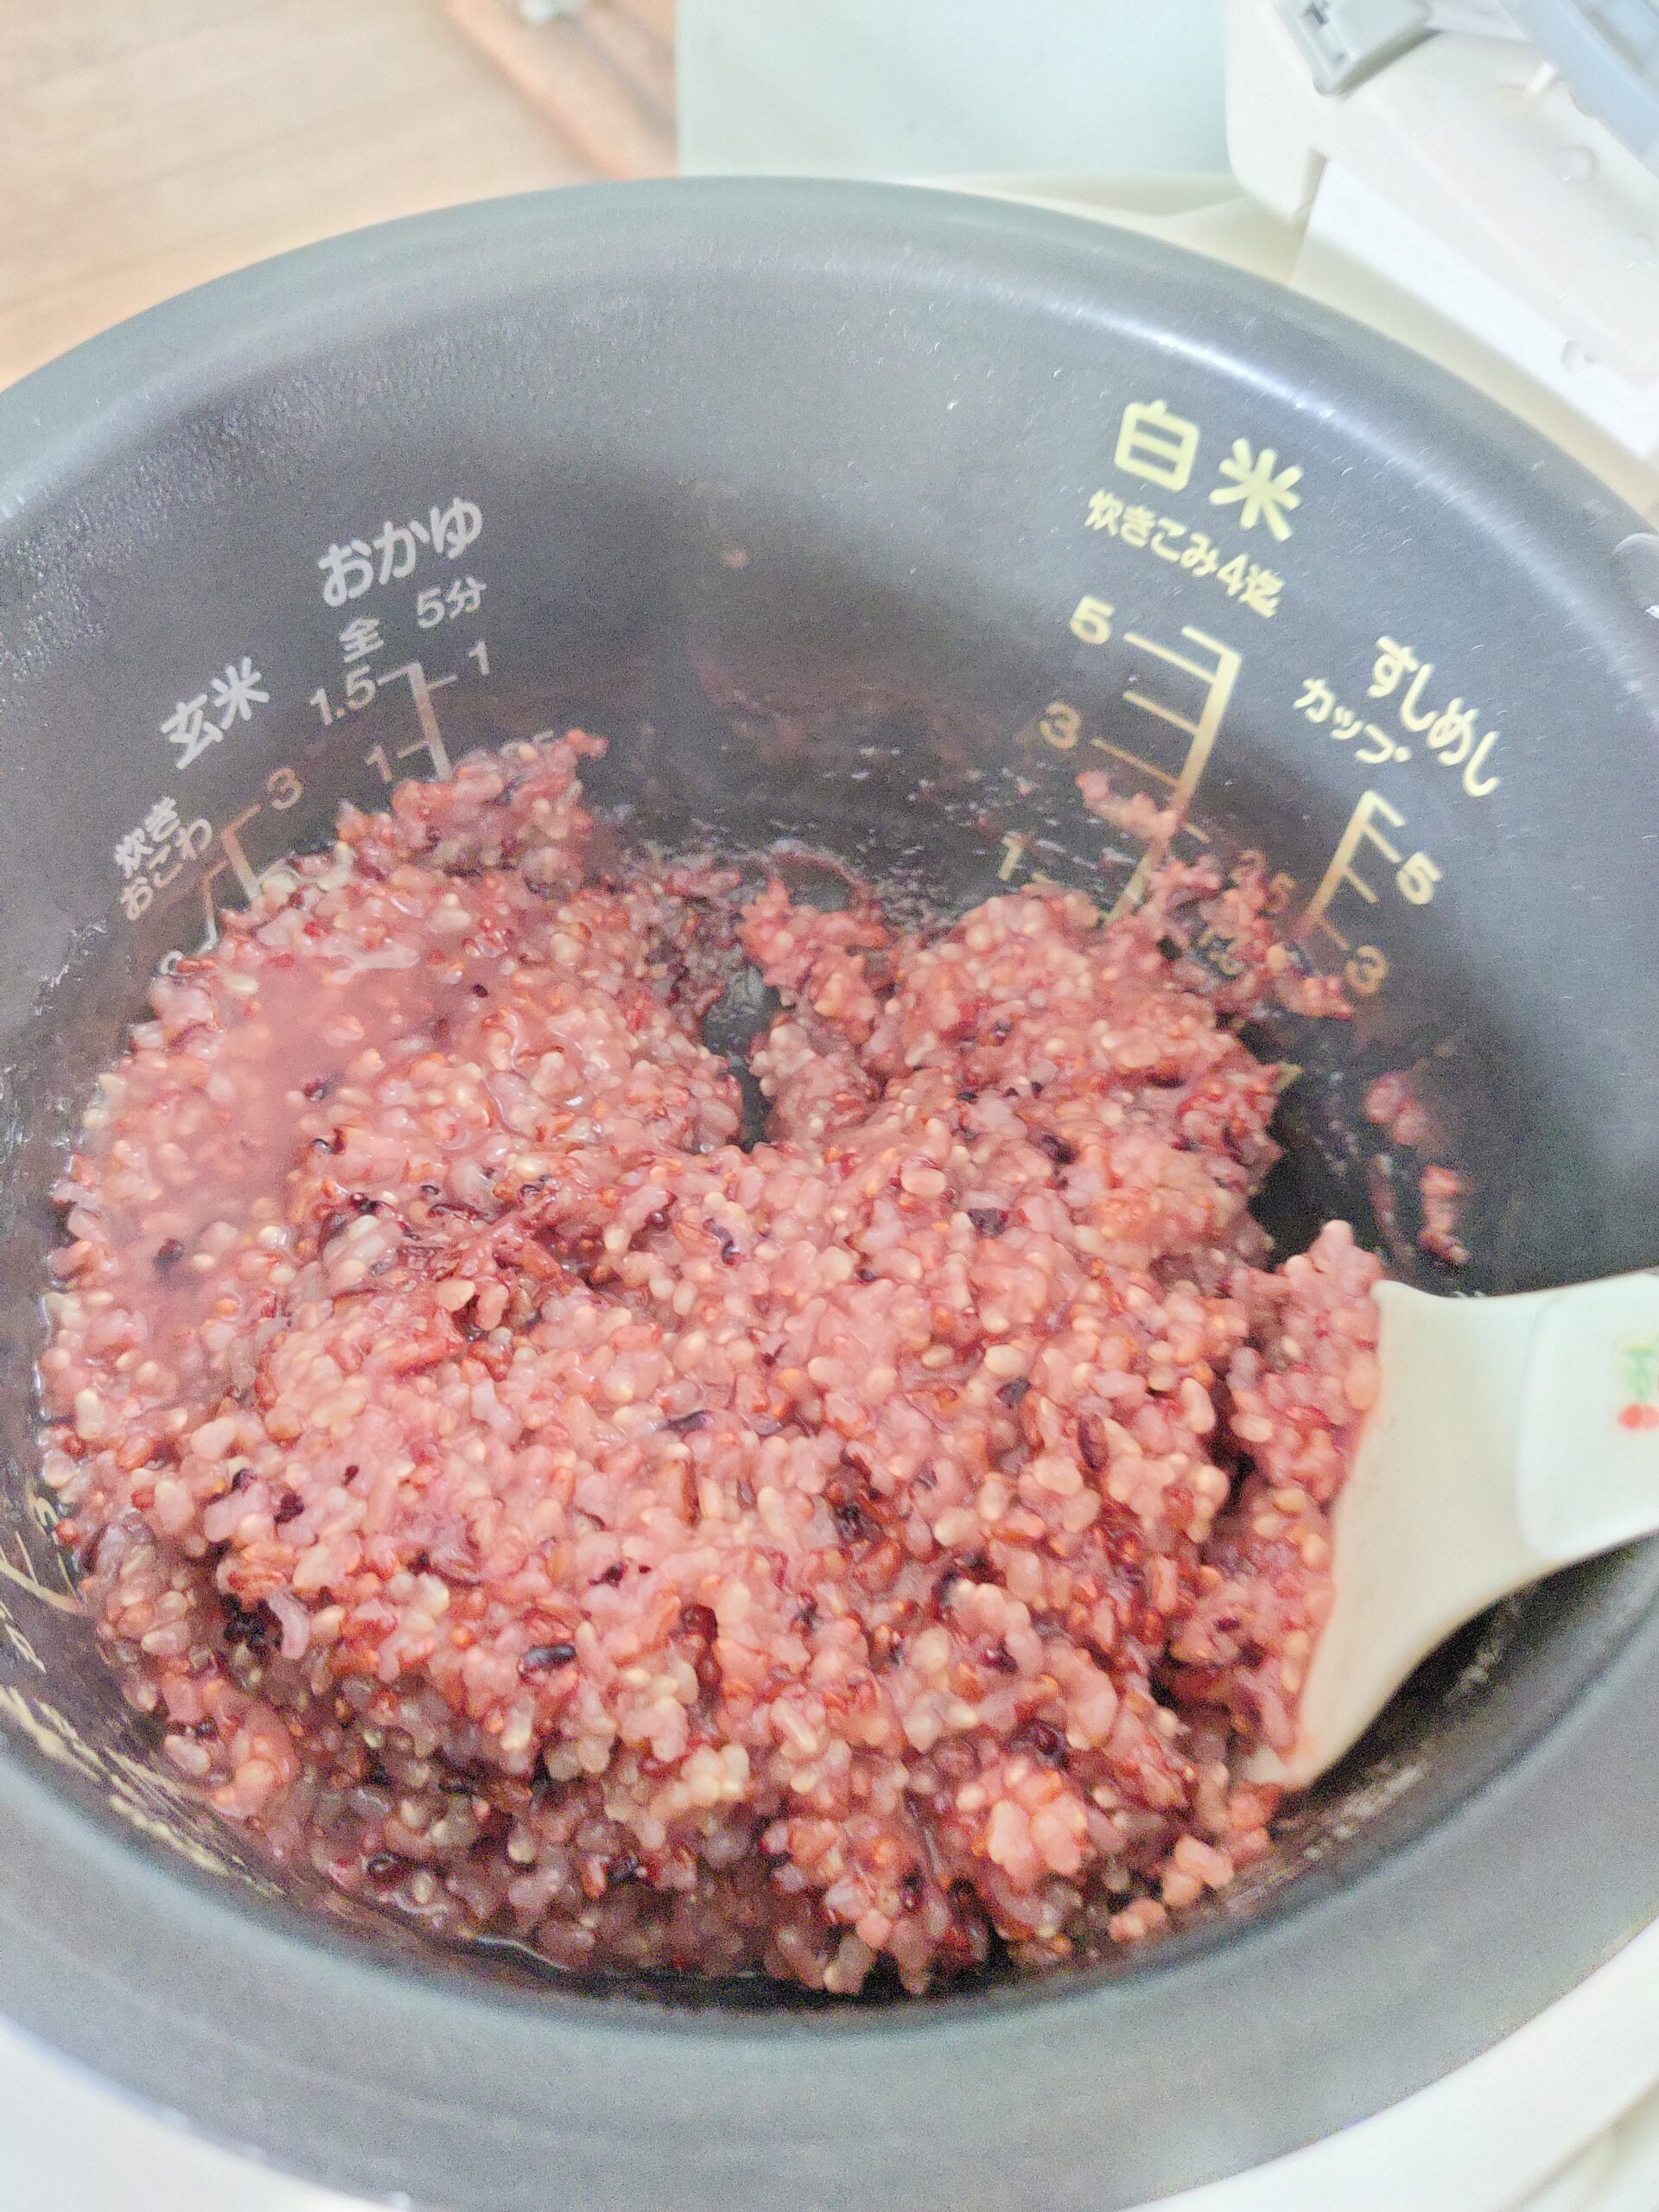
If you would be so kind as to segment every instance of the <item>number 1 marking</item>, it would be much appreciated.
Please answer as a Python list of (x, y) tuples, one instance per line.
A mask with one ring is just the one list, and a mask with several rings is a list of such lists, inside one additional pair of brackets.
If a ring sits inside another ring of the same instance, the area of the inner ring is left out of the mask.
[(442, 780), (450, 780), (454, 772), (430, 696), (435, 690), (459, 681), (454, 673), (429, 679), (421, 663), (416, 661), (384, 672), (379, 682), (383, 684), (400, 677), (407, 680), (422, 734), (414, 744), (398, 750), (397, 757), (400, 761), (423, 749), (429, 753), (435, 776)]

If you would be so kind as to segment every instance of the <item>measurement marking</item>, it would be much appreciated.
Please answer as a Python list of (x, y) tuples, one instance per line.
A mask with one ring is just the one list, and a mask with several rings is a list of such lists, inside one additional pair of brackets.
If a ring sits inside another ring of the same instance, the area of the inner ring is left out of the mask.
[(346, 669), (344, 675), (345, 705), (336, 710), (331, 704), (326, 687), (320, 687), (310, 695), (308, 702), (317, 708), (323, 726), (328, 726), (346, 713), (360, 711), (372, 703), (377, 695), (377, 679), (365, 662), (360, 661)]
[(428, 677), (421, 663), (416, 661), (383, 672), (381, 684), (400, 677), (407, 680), (423, 736), (417, 743), (397, 752), (399, 760), (424, 747), (429, 753), (437, 779), (450, 780), (454, 772), (431, 698), (432, 691), (459, 681), (455, 672), (439, 677)]
[(52, 1590), (41, 1583), (31, 1573), (26, 1573), (12, 1565), (3, 1554), (0, 1554), (0, 1578), (26, 1591), (52, 1608), (70, 1616), (83, 1617), (85, 1609), (75, 1598)]
[(1119, 747), (1097, 737), (1090, 740), (1090, 746), (1109, 754), (1173, 789), (1177, 787), (1179, 779), (1176, 776)]
[(257, 893), (260, 880), (248, 860), (238, 834), (244, 826), (256, 817), (263, 810), (257, 804), (244, 811), (219, 831), (220, 843), (246, 900), (251, 904)]
[(1353, 863), (1363, 842), (1370, 842), (1392, 866), (1399, 867), (1402, 856), (1374, 824), (1379, 817), (1395, 830), (1405, 826), (1406, 817), (1376, 791), (1367, 790), (1355, 806), (1331, 861), (1305, 911), (1297, 935), (1304, 937), (1322, 923), (1338, 889), (1347, 886), (1371, 906), (1379, 903), (1377, 891), (1355, 872)]
[(1077, 709), (1064, 700), (1053, 701), (1016, 734), (1016, 743), (1039, 737), (1053, 750), (1063, 753), (1074, 749), (1077, 744), (1082, 728), (1082, 717)]
[[(1090, 741), (1092, 746), (1173, 790), (1179, 789), (1179, 779), (1175, 776), (1120, 747), (1116, 746), (1100, 738), (1094, 738)], [(1183, 824), (1185, 832), (1205, 846), (1211, 842), (1209, 835), (1192, 823)]]
[[(1243, 663), (1243, 656), (1199, 629), (1184, 625), (1181, 637), (1213, 658), (1210, 665), (1198, 662), (1132, 631), (1125, 641), (1198, 681), (1204, 687), (1203, 704), (1196, 719), (1130, 686), (1123, 693), (1125, 700), (1188, 735), (1190, 741), (1181, 775), (1173, 783), (1173, 804), (1183, 826), (1221, 729)], [(1165, 849), (1151, 844), (1112, 909), (1113, 918), (1138, 906)]]

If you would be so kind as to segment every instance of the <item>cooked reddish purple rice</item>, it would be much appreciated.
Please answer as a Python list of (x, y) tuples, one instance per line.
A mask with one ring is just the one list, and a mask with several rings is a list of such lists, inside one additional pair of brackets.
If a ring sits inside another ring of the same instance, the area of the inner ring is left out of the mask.
[[(850, 1993), (885, 1954), (912, 1990), (983, 1960), (995, 1937), (1033, 1963), (1149, 1934), (1266, 1850), (1276, 1793), (1236, 1778), (1255, 1745), (1282, 1743), (1329, 1597), (1327, 1513), (1376, 1379), (1373, 1262), (1339, 1223), (1276, 1270), (1248, 1204), (1274, 1157), (1275, 1074), (1239, 1041), (1236, 1021), (1268, 994), (1339, 1012), (1271, 938), (1257, 886), (1166, 868), (1141, 910), (1107, 925), (1081, 893), (1033, 891), (994, 899), (936, 934), (900, 934), (867, 893), (828, 913), (706, 863), (643, 867), (621, 887), (586, 880), (578, 762), (597, 742), (578, 734), (467, 763), (451, 783), (401, 787), (388, 815), (344, 814), (338, 842), (168, 977), (101, 1090), (62, 1188), (70, 1237), (51, 1297), (47, 1466), (101, 1638), (130, 1699), (159, 1719), (174, 1764), (276, 1854), (451, 1935), (511, 1934), (568, 1967), (753, 1970)], [(747, 958), (785, 1002), (752, 1058), (772, 1109), (764, 1142), (741, 1149), (739, 1086), (700, 1038), (703, 1014)], [(1187, 918), (1227, 935), (1244, 972), (1228, 984), (1168, 950)]]

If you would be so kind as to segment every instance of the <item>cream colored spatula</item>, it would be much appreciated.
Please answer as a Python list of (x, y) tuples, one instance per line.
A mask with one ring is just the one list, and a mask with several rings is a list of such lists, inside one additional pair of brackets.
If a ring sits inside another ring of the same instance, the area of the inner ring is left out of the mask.
[(1352, 1470), (1333, 1511), (1333, 1608), (1311, 1664), (1300, 1709), (1300, 1735), (1288, 1755), (1259, 1754), (1251, 1777), (1306, 1785), (1355, 1741), (1415, 1666), (1450, 1633), (1495, 1600), (1567, 1565), (1659, 1529), (1659, 1273), (1637, 1273), (1565, 1289), (1498, 1298), (1444, 1299), (1387, 1282), (1379, 1287), (1382, 1389), (1362, 1432)]

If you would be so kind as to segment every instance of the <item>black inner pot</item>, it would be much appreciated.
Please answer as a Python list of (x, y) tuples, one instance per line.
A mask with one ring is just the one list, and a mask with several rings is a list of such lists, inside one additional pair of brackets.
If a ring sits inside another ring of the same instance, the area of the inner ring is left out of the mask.
[[(753, 845), (798, 838), (951, 910), (1036, 872), (1114, 893), (1140, 858), (1083, 812), (1073, 778), (1091, 765), (1161, 800), (1190, 790), (1196, 841), (1270, 856), (1290, 931), (1354, 990), (1352, 1026), (1282, 1024), (1265, 1043), (1300, 1064), (1268, 1211), (1288, 1243), (1341, 1211), (1428, 1287), (1510, 1291), (1651, 1262), (1659, 1249), (1659, 1040), (1651, 980), (1659, 645), (1611, 557), (1638, 522), (1572, 465), (1443, 378), (1359, 329), (1203, 263), (1103, 230), (932, 193), (733, 183), (540, 196), (426, 218), (296, 255), (168, 304), (0, 398), (0, 848), (3, 854), (5, 1491), (0, 1504), (0, 2007), (126, 2085), (319, 2179), (463, 2208), (654, 2205), (667, 2176), (683, 2205), (825, 2204), (1122, 2207), (1251, 2164), (1385, 2105), (1490, 2044), (1585, 1974), (1659, 1904), (1653, 1554), (1637, 1550), (1567, 1575), (1460, 1637), (1289, 1822), (1281, 1851), (1178, 1937), (1086, 1972), (904, 2002), (819, 2007), (774, 1988), (575, 1989), (506, 1949), (436, 1955), (395, 1924), (273, 1872), (163, 1777), (68, 1601), (35, 1484), (31, 1389), (54, 1162), (159, 958), (190, 947), (284, 854), (324, 839), (336, 808), (486, 746), (577, 720), (614, 741), (589, 787), (627, 836)], [(1456, 1279), (1415, 1246), (1417, 1158), (1390, 1154), (1358, 1107), (1372, 1077), (1409, 1066), (1441, 1113), (1446, 1157), (1470, 1178), (1471, 1265)]]

